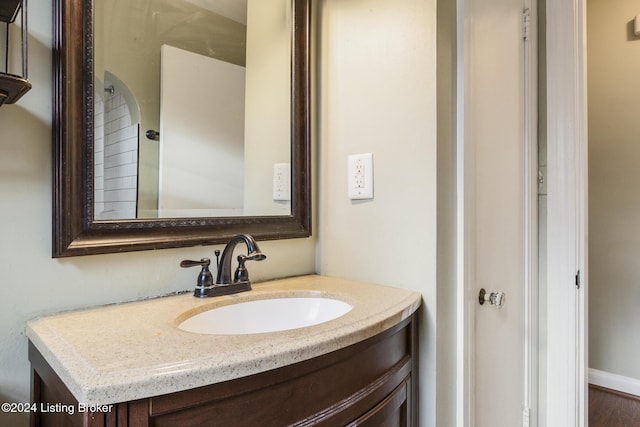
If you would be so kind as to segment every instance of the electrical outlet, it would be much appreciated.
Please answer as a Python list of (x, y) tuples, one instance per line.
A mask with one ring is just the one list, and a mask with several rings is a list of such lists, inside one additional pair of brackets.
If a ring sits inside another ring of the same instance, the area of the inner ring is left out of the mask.
[(278, 163), (274, 164), (273, 181), (273, 201), (291, 201), (291, 194), (290, 163)]
[(372, 199), (373, 197), (373, 157), (372, 153), (352, 155), (348, 156), (348, 192), (349, 198), (353, 200)]

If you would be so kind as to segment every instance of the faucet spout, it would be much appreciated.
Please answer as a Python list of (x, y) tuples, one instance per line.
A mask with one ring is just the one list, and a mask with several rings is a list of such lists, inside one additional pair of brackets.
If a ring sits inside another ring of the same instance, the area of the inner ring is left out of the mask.
[[(244, 262), (252, 260), (259, 261), (266, 259), (266, 255), (261, 252), (254, 238), (247, 234), (241, 234), (232, 237), (223, 250), (221, 258), (218, 267), (216, 285), (228, 285), (238, 283), (244, 283), (249, 284), (248, 275), (244, 266)], [(234, 249), (239, 242), (244, 242), (247, 247), (247, 255), (242, 255), (238, 256), (239, 265), (238, 270), (243, 270), (240, 275), (237, 270), (234, 280), (232, 282), (231, 266)]]

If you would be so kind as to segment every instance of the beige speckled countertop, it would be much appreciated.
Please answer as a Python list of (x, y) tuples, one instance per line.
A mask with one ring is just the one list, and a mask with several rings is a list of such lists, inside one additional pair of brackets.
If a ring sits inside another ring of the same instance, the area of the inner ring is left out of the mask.
[[(27, 322), (27, 336), (60, 377), (79, 402), (91, 405), (116, 403), (175, 392), (220, 382), (265, 371), (316, 357), (366, 339), (397, 324), (417, 310), (421, 303), (421, 294), (412, 291), (322, 276), (304, 276), (253, 284), (253, 291), (228, 296), (200, 299), (187, 294), (101, 307), (40, 318)], [(271, 297), (288, 297), (292, 296), (325, 296), (345, 301), (354, 307), (350, 312), (332, 321), (304, 328), (271, 333), (244, 335), (202, 335), (179, 330), (176, 326), (186, 315), (233, 303)]]

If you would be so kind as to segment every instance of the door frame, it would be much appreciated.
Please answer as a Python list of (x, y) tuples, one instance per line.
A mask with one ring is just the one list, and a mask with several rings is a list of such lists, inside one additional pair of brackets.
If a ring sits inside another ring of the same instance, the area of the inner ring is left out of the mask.
[(546, 332), (546, 387), (545, 391), (546, 426), (582, 426), (587, 424), (587, 300), (588, 296), (587, 245), (587, 119), (586, 82), (586, 0), (553, 0), (546, 3), (546, 66), (547, 80), (546, 100), (548, 169), (547, 194), (548, 205), (547, 222), (547, 276), (546, 323), (551, 326)]
[[(537, 46), (533, 42), (525, 52), (525, 93), (528, 99), (525, 116), (525, 148), (524, 171), (526, 175), (524, 192), (525, 216), (525, 276), (524, 327), (525, 347), (523, 425), (566, 426), (584, 426), (587, 419), (587, 250), (587, 166), (585, 32), (585, 0), (555, 0), (546, 2), (545, 24), (546, 100), (545, 104), (548, 175), (547, 180), (548, 206), (546, 247), (547, 261), (546, 280), (548, 292), (546, 300), (538, 301), (537, 252), (537, 177), (537, 110), (534, 93), (537, 89)], [(474, 426), (474, 385), (473, 381), (474, 329), (473, 317), (476, 306), (473, 265), (474, 254), (473, 225), (473, 146), (468, 135), (468, 124), (466, 114), (469, 58), (467, 25), (470, 19), (466, 5), (468, 0), (457, 0), (457, 96), (456, 100), (457, 160), (457, 296), (456, 427)], [(530, 39), (536, 40), (536, 1), (523, 0), (523, 10), (529, 9), (533, 18), (530, 22)], [(538, 329), (542, 325), (553, 325), (553, 328)]]

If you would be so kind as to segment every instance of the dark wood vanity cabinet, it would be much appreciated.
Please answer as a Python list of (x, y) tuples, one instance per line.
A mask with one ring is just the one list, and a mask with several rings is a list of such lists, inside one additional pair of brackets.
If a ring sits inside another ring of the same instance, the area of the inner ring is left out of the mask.
[[(32, 414), (32, 426), (130, 426), (188, 426), (261, 427), (294, 425), (299, 426), (409, 426), (416, 425), (417, 355), (416, 321), (412, 317), (391, 328), (368, 339), (337, 351), (306, 361), (273, 370), (204, 387), (112, 405), (110, 412), (100, 413), (74, 412), (36, 412)], [(33, 401), (38, 405), (79, 404), (34, 346), (30, 344), (29, 354), (33, 369)]]

